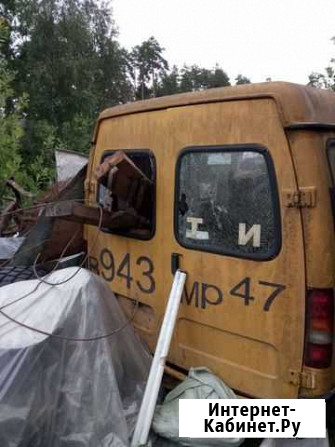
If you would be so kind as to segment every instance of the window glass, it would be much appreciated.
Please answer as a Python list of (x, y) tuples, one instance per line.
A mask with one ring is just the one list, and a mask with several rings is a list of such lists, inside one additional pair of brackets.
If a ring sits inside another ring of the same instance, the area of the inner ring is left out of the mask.
[(333, 182), (335, 185), (335, 143), (329, 147), (328, 153), (329, 161)]
[(237, 150), (215, 149), (191, 149), (184, 152), (179, 159), (177, 173), (177, 194), (176, 237), (182, 245), (191, 248), (236, 256), (267, 259), (275, 255), (279, 245), (279, 223), (275, 216), (277, 194), (271, 184), (269, 170), (270, 158), (265, 156), (265, 152), (254, 149)]
[(333, 185), (330, 189), (330, 195), (332, 208), (334, 224), (335, 227), (335, 142), (331, 141), (328, 145), (328, 155), (329, 163), (331, 174)]
[[(141, 202), (136, 212), (140, 218), (139, 223), (135, 226), (131, 228), (123, 228), (117, 229), (103, 228), (103, 231), (111, 232), (117, 234), (142, 239), (149, 239), (154, 236), (155, 226), (155, 160), (153, 155), (149, 150), (137, 151), (128, 151), (123, 151), (130, 159), (142, 172), (152, 182), (151, 186), (146, 188), (144, 193), (141, 194), (142, 198)], [(105, 209), (109, 208), (114, 214), (129, 209), (129, 204), (124, 203), (109, 190), (108, 180), (106, 179), (99, 184), (98, 195), (99, 204)], [(115, 151), (107, 151), (103, 157), (101, 163), (108, 157), (112, 156)]]

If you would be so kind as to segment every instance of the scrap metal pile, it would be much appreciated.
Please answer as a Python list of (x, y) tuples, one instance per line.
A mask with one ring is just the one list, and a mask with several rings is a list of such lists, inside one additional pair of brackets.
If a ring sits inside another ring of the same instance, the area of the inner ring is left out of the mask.
[[(73, 178), (60, 181), (47, 193), (38, 200), (22, 188), (12, 179), (6, 184), (14, 193), (14, 198), (6, 205), (0, 217), (0, 447), (50, 446), (58, 447), (67, 445), (117, 447), (129, 446), (151, 361), (151, 356), (138, 339), (129, 323), (133, 319), (126, 320), (106, 282), (87, 270), (89, 254), (85, 245), (83, 228), (85, 224), (112, 229), (145, 229), (149, 224), (146, 216), (141, 214), (141, 208), (152, 186), (151, 182), (124, 153), (117, 152), (104, 160), (95, 173), (96, 184), (103, 189), (104, 197), (96, 203), (88, 203), (85, 199), (85, 180), (88, 166), (83, 166)], [(34, 201), (32, 206), (24, 208), (24, 196)]]
[[(86, 252), (86, 247), (83, 235), (83, 226), (87, 224), (111, 230), (132, 230), (145, 231), (150, 225), (148, 218), (142, 210), (144, 205), (149, 199), (153, 186), (151, 181), (123, 152), (119, 151), (105, 158), (94, 174), (94, 180), (97, 191), (99, 187), (99, 196), (94, 204), (85, 202), (85, 182), (87, 166), (82, 167), (73, 178), (56, 183), (50, 191), (34, 202), (33, 207), (27, 208), (22, 207), (23, 195), (32, 198), (31, 194), (23, 189), (12, 179), (8, 180), (7, 186), (13, 190), (15, 198), (9, 202), (0, 215), (0, 261), (6, 261), (6, 265), (25, 267), (32, 266), (38, 259), (38, 263), (48, 270), (50, 262), (66, 256)], [(15, 253), (8, 257), (8, 250), (9, 238), (13, 240), (21, 237), (20, 244), (16, 241), (12, 243), (13, 249), (19, 247)]]
[[(209, 371), (198, 372), (206, 379), (189, 378), (155, 410), (166, 360), (186, 279), (186, 272), (176, 272), (154, 358), (138, 338), (131, 325), (139, 304), (135, 305), (132, 315), (127, 321), (106, 281), (87, 270), (89, 254), (83, 236), (83, 225), (98, 226), (97, 242), (101, 229), (140, 232), (150, 231), (150, 203), (153, 199), (153, 183), (123, 152), (117, 152), (103, 160), (94, 173), (94, 179), (85, 182), (87, 166), (83, 166), (73, 178), (59, 182), (29, 209), (22, 207), (22, 195), (30, 195), (11, 179), (6, 184), (14, 191), (15, 199), (8, 204), (0, 217), (0, 312), (0, 447), (62, 447), (73, 445), (80, 447), (124, 447), (146, 445), (149, 437), (156, 446), (178, 445), (178, 398), (188, 397), (237, 398), (234, 394)], [(211, 445), (241, 445), (242, 439), (214, 441)], [(91, 204), (85, 197), (85, 187), (92, 193), (91, 186), (97, 202)], [(182, 445), (203, 445), (190, 440), (184, 439)]]

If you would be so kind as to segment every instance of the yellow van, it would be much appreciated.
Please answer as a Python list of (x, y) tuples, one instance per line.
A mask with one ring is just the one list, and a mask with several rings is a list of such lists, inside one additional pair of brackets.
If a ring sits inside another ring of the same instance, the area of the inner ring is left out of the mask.
[(334, 325), (335, 248), (334, 225), (335, 137), (335, 93), (287, 83), (267, 83), (216, 89), (149, 100), (115, 107), (102, 112), (96, 126), (85, 188), (87, 202), (104, 205), (109, 186), (97, 180), (96, 170), (106, 158), (118, 151), (123, 151), (150, 181), (150, 188), (142, 207), (143, 222), (126, 230), (104, 227), (97, 238), (97, 228), (86, 226), (85, 232), (91, 254), (90, 266), (107, 280), (126, 313), (130, 315), (137, 299), (140, 303), (133, 322), (143, 340), (154, 350), (175, 270), (179, 268), (187, 272), (188, 277), (168, 361), (169, 371), (177, 376), (191, 367), (206, 366), (219, 376), (242, 397), (287, 398), (329, 396), (335, 386)]

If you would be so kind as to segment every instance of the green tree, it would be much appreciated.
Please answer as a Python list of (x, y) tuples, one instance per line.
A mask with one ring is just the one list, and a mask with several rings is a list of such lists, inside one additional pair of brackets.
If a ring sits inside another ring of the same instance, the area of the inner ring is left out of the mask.
[[(6, 64), (6, 70), (10, 75), (5, 79), (2, 73), (2, 82), (11, 93), (2, 96), (3, 110), (7, 123), (11, 117), (14, 121), (20, 115), (16, 151), (11, 152), (20, 158), (27, 174), (25, 181), (29, 181), (32, 188), (43, 188), (54, 178), (54, 149), (66, 148), (88, 153), (95, 119), (102, 108), (129, 101), (132, 97), (132, 87), (129, 71), (129, 55), (117, 42), (115, 29), (110, 12), (104, 4), (89, 0), (2, 0), (0, 4), (0, 42), (1, 58)], [(24, 115), (20, 105), (25, 97), (29, 97), (29, 102), (25, 101)]]
[[(230, 85), (229, 77), (218, 64), (213, 70), (195, 65), (178, 69), (175, 65), (170, 72), (168, 63), (164, 56), (164, 49), (153, 36), (136, 46), (129, 53), (118, 44), (116, 30), (109, 10), (104, 3), (90, 0), (0, 0), (0, 48), (3, 74), (1, 79), (2, 85), (1, 109), (3, 125), (7, 122), (8, 128), (4, 135), (13, 135), (12, 148), (13, 162), (5, 172), (20, 171), (23, 165), (27, 175), (24, 182), (31, 182), (34, 188), (44, 188), (54, 176), (54, 150), (62, 148), (88, 152), (94, 122), (99, 112), (104, 108), (133, 100)], [(14, 132), (8, 133), (9, 127)]]
[(230, 83), (228, 75), (218, 65), (212, 70), (200, 67), (197, 65), (189, 66), (184, 66), (181, 72), (180, 90), (183, 92), (199, 91), (211, 88), (215, 88), (219, 87), (230, 86)]
[(6, 180), (12, 177), (18, 178), (20, 172), (22, 160), (20, 154), (20, 146), (24, 131), (22, 125), (22, 114), (24, 106), (24, 99), (16, 102), (15, 106), (9, 114), (6, 105), (12, 98), (14, 93), (11, 86), (14, 76), (7, 67), (6, 61), (2, 58), (0, 61), (0, 167), (0, 201), (2, 201), (3, 194), (2, 193), (4, 189)]
[(229, 86), (231, 85), (230, 82), (229, 78), (227, 74), (220, 66), (216, 65), (216, 67), (211, 72), (210, 77), (209, 88), (213, 88)]
[[(27, 28), (27, 38), (22, 40), (16, 59), (16, 70), (18, 74), (16, 81), (17, 93), (27, 92), (30, 99), (27, 114), (24, 144), (24, 157), (30, 162), (37, 156), (42, 155), (46, 163), (54, 158), (49, 156), (55, 148), (65, 148), (88, 152), (94, 121), (101, 109), (130, 100), (132, 92), (128, 71), (128, 55), (118, 44), (111, 16), (106, 7), (91, 0), (32, 0), (18, 18), (18, 22), (25, 21)], [(46, 148), (46, 134), (49, 130), (53, 138), (47, 138), (50, 146)]]
[(180, 91), (183, 92), (191, 92), (195, 90), (194, 81), (194, 77), (198, 72), (198, 67), (194, 66), (193, 65), (193, 70), (190, 66), (185, 65), (184, 66), (181, 70), (180, 83)]
[(178, 68), (175, 64), (170, 72), (164, 71), (166, 72), (162, 73), (160, 81), (157, 87), (157, 96), (164, 96), (169, 95), (176, 94), (180, 92), (180, 76)]
[(239, 73), (235, 79), (236, 83), (236, 85), (250, 84), (251, 83), (250, 79), (240, 74)]
[[(309, 85), (313, 87), (331, 89), (335, 91), (335, 58), (330, 59), (330, 65), (325, 69), (325, 73), (318, 73), (314, 72), (309, 75), (309, 80), (308, 85)], [(335, 45), (335, 36), (330, 40), (332, 40)]]
[(160, 46), (160, 45), (154, 37), (150, 37), (147, 41), (145, 41), (140, 45), (135, 46), (132, 50), (131, 55), (131, 60), (133, 69), (132, 73), (134, 84), (135, 95), (136, 99), (144, 99), (157, 94), (157, 88), (161, 77), (165, 75), (166, 72), (169, 68), (167, 60), (163, 56), (164, 48)]
[(12, 33), (11, 23), (12, 19), (7, 9), (5, 4), (1, 4), (0, 9), (1, 14), (0, 23), (0, 168), (0, 202), (2, 202), (3, 195), (2, 193), (4, 189), (6, 180), (11, 177), (18, 176), (21, 166), (20, 145), (24, 132), (22, 122), (24, 116), (23, 112), (26, 104), (26, 94), (20, 98), (15, 97), (13, 86), (14, 78), (15, 73), (10, 69), (10, 62), (12, 57), (10, 48)]
[(209, 76), (209, 71), (198, 66), (194, 64), (195, 65), (189, 66), (184, 66), (181, 71), (181, 77), (180, 88), (182, 92), (189, 92), (202, 90), (208, 88)]
[(335, 83), (334, 68), (332, 67), (327, 67), (326, 69), (326, 73), (318, 73), (314, 72), (309, 75), (309, 81), (308, 85), (313, 87), (320, 88), (331, 89), (335, 90)]

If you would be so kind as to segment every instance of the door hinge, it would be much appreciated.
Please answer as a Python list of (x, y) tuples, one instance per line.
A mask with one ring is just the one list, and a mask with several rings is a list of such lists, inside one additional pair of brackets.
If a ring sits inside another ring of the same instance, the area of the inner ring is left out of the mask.
[(316, 377), (314, 373), (310, 372), (303, 372), (292, 370), (290, 370), (290, 383), (297, 386), (308, 389), (315, 389), (316, 387)]
[(287, 207), (304, 208), (311, 208), (316, 206), (316, 187), (304, 187), (300, 188), (296, 191), (297, 190), (284, 190), (284, 194), (285, 204)]

